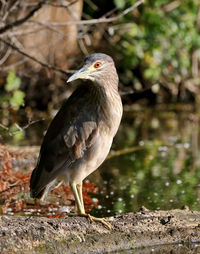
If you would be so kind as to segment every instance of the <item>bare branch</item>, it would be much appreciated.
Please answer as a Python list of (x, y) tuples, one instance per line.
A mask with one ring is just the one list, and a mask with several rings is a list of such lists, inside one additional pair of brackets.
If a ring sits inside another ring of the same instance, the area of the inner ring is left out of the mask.
[[(136, 8), (140, 5), (146, 1), (144, 0), (140, 0), (136, 2), (133, 5), (126, 9), (122, 12), (116, 16), (114, 17), (107, 18), (103, 16), (103, 17), (97, 19), (85, 20), (80, 20), (70, 21), (62, 23), (54, 22), (49, 22), (48, 25), (57, 26), (61, 26), (78, 25), (91, 25), (99, 23), (109, 23), (115, 21), (124, 16)], [(32, 23), (40, 25), (46, 25), (45, 23), (33, 21), (29, 21), (28, 23)]]
[(113, 13), (119, 9), (120, 8), (116, 7), (114, 8), (103, 15), (102, 17), (108, 17), (113, 14)]
[(22, 64), (26, 62), (26, 60), (25, 59), (21, 59), (21, 60), (11, 64), (4, 67), (0, 67), (0, 71), (8, 71), (9, 69)]
[(90, 0), (85, 0), (85, 1), (92, 9), (96, 11), (97, 10), (99, 9), (97, 5), (95, 3)]
[[(38, 26), (38, 23), (42, 28), (37, 29), (26, 32), (25, 33), (23, 27), (21, 32), (20, 29), (15, 29), (10, 33), (10, 31), (6, 31), (8, 32), (3, 35), (7, 34), (10, 35), (10, 34), (12, 35), (24, 35), (28, 34), (35, 33), (42, 30), (43, 29), (47, 29), (52, 31), (55, 32), (60, 35), (64, 38), (70, 36), (65, 33), (65, 34), (58, 29), (51, 26), (47, 23), (42, 23), (35, 21), (31, 21), (31, 23), (37, 26)], [(25, 26), (29, 26), (29, 22), (27, 22), (23, 25)]]
[(39, 60), (33, 56), (30, 55), (23, 51), (19, 48), (12, 44), (8, 41), (0, 37), (0, 41), (1, 41), (8, 46), (22, 55), (36, 62), (42, 66), (47, 68), (50, 69), (54, 70), (63, 74), (68, 75), (70, 73), (74, 73), (74, 71), (73, 70), (69, 70), (65, 71), (59, 68), (49, 64), (43, 62)]
[[(33, 16), (35, 12), (41, 8), (49, 0), (41, 0), (35, 7), (32, 11), (31, 11), (23, 18), (8, 24), (1, 28), (0, 29), (0, 34), (5, 32), (14, 27), (18, 26), (22, 24), (26, 21), (26, 24), (31, 22), (32, 23), (41, 25), (50, 28), (51, 25), (57, 26), (76, 25), (82, 25), (102, 23), (107, 23), (115, 21), (122, 17), (136, 8), (146, 0), (139, 0), (136, 2), (131, 6), (123, 11), (119, 14), (114, 17), (107, 17), (107, 15), (102, 17), (98, 19), (84, 20), (77, 20), (71, 21), (64, 23), (58, 23), (54, 22), (46, 24), (44, 23), (33, 21), (27, 21), (27, 20)], [(51, 69), (66, 75), (74, 72), (73, 70), (69, 70), (65, 71), (57, 67), (47, 63), (45, 63), (39, 60), (35, 57), (30, 55), (23, 50), (19, 47), (8, 41), (0, 37), (0, 41), (1, 41), (8, 46), (17, 52), (29, 59), (30, 59), (44, 67)], [(75, 1), (71, 2), (74, 3)]]
[(5, 32), (14, 27), (18, 26), (22, 24), (34, 15), (34, 13), (40, 9), (48, 0), (42, 0), (42, 1), (38, 3), (34, 9), (32, 10), (24, 17), (11, 23), (6, 24), (4, 27), (0, 28), (0, 34), (4, 33)]
[[(29, 119), (27, 124), (26, 125), (21, 127), (18, 123), (15, 123), (15, 125), (18, 130), (16, 131), (9, 132), (9, 135), (11, 135), (15, 134), (20, 131), (23, 131), (28, 128), (32, 125), (39, 122), (47, 120), (44, 118), (42, 119), (31, 121), (31, 119)], [(1, 127), (3, 128), (2, 125)]]
[(83, 40), (82, 39), (78, 39), (78, 43), (81, 50), (86, 57), (88, 55), (88, 51), (84, 44)]
[(145, 149), (145, 147), (143, 146), (134, 146), (132, 147), (131, 147), (115, 151), (111, 151), (107, 157), (106, 160), (110, 159), (114, 157), (120, 156), (125, 154), (134, 152), (136, 151)]
[(5, 54), (0, 60), (0, 65), (1, 65), (6, 61), (10, 54), (12, 50), (13, 49), (9, 48), (8, 49)]
[(5, 13), (5, 14), (2, 18), (2, 22), (3, 20), (4, 22), (11, 13), (12, 12), (14, 11), (19, 3), (19, 0), (16, 0), (18, 1), (14, 1), (16, 2), (9, 8), (8, 9)]
[(31, 29), (24, 31), (24, 29), (15, 29), (11, 32), (9, 31), (3, 35), (8, 35), (9, 37), (14, 36), (22, 36), (26, 35), (35, 34), (45, 29), (45, 27), (39, 27), (41, 28), (36, 28), (31, 30)]
[(68, 6), (69, 7), (77, 2), (79, 0), (75, 0), (67, 4), (60, 4), (48, 3), (45, 5), (49, 5), (54, 7), (63, 8), (67, 8), (68, 10)]
[(170, 12), (177, 8), (177, 6), (178, 8), (181, 3), (182, 2), (178, 0), (174, 0), (176, 1), (171, 2), (168, 4), (165, 5), (165, 7), (164, 5), (162, 9), (166, 12)]
[(43, 119), (36, 120), (32, 121), (29, 119), (27, 124), (24, 126), (22, 127), (18, 125), (20, 124), (16, 123), (15, 122), (15, 127), (18, 129), (15, 131), (9, 131), (9, 127), (6, 126), (0, 123), (0, 128), (4, 129), (5, 130), (9, 132), (7, 133), (11, 136), (12, 136), (17, 133), (20, 132), (21, 132), (28, 128), (32, 125), (39, 122), (47, 120), (43, 118)]
[(0, 123), (0, 127), (8, 131), (10, 129), (8, 127), (3, 125), (3, 124)]

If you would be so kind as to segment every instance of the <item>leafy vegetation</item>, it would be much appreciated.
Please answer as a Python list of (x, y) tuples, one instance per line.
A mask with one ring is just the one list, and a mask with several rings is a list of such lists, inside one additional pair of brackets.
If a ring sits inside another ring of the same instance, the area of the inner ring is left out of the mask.
[[(177, 1), (167, 1), (159, 0), (155, 1), (147, 0), (144, 5), (139, 6), (139, 11), (136, 10), (129, 14), (123, 17), (124, 29), (121, 25), (121, 29), (115, 31), (119, 35), (116, 48), (120, 49), (119, 53), (122, 60), (121, 71), (121, 77), (124, 82), (131, 82), (137, 90), (138, 81), (141, 87), (144, 85), (142, 79), (147, 80), (152, 84), (159, 83), (171, 83), (175, 86), (190, 79), (193, 79), (193, 84), (198, 85), (200, 81), (198, 69), (195, 73), (195, 67), (196, 61), (199, 62), (200, 56), (200, 39), (199, 32), (200, 26), (198, 18), (199, 6), (199, 1), (195, 0)], [(131, 5), (133, 1), (114, 0), (116, 6), (120, 8), (124, 8)], [(135, 69), (140, 73), (130, 71)]]
[(2, 109), (0, 113), (1, 115), (1, 131), (3, 135), (8, 135), (12, 136), (13, 140), (16, 142), (18, 142), (24, 138), (24, 132), (18, 125), (15, 121), (16, 117), (18, 114), (21, 106), (24, 106), (25, 94), (20, 88), (21, 82), (20, 78), (16, 75), (16, 71), (14, 69), (10, 69), (10, 70), (7, 76), (5, 85), (4, 86), (4, 90), (0, 96), (0, 105), (1, 109)]
[(10, 69), (10, 70), (7, 77), (5, 87), (5, 91), (8, 93), (5, 95), (0, 97), (0, 104), (3, 106), (1, 107), (8, 109), (10, 106), (13, 110), (17, 111), (21, 105), (22, 106), (24, 103), (25, 94), (24, 92), (20, 90), (20, 86), (21, 82), (20, 78), (16, 76), (16, 73), (14, 69)]

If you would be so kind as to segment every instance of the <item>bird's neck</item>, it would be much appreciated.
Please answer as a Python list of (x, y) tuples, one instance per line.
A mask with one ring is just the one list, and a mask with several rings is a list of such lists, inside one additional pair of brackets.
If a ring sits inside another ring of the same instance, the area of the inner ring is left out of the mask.
[(98, 81), (94, 81), (92, 85), (93, 95), (95, 97), (93, 97), (96, 101), (99, 104), (105, 107), (112, 107), (112, 105), (114, 105), (116, 100), (117, 100), (120, 98), (118, 90), (118, 82), (110, 80), (102, 80), (102, 79)]
[(118, 91), (118, 83), (114, 83), (114, 82), (108, 79), (105, 81), (100, 81), (93, 83), (92, 88), (92, 99), (98, 107), (99, 113), (103, 113), (104, 117), (107, 121), (106, 122), (109, 126), (109, 128), (113, 128), (113, 126), (118, 128), (118, 126), (120, 122), (122, 114), (122, 107), (121, 98)]

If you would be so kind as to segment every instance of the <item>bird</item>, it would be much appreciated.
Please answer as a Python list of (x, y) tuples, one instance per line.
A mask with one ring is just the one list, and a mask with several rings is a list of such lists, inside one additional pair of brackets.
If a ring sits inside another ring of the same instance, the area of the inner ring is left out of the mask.
[(114, 137), (117, 132), (121, 121), (123, 109), (118, 87), (119, 80), (114, 61), (109, 55), (102, 53), (94, 53), (85, 58), (82, 68), (75, 72), (67, 81), (67, 83), (78, 80), (81, 83), (77, 85), (74, 91), (64, 103), (50, 124), (44, 137), (36, 166), (32, 173), (30, 181), (30, 196), (35, 199), (44, 200), (50, 191), (61, 184), (70, 185), (74, 196), (78, 215), (88, 217), (91, 222), (96, 221), (103, 223), (106, 227), (110, 228), (110, 225), (102, 218), (97, 218), (89, 214), (85, 213), (82, 191), (82, 184), (83, 180), (100, 166), (106, 158), (110, 150)]

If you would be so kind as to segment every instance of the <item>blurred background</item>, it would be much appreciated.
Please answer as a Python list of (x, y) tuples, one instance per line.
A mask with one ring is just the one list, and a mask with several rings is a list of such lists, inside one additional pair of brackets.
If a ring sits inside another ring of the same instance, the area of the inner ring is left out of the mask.
[(66, 85), (66, 80), (72, 72), (80, 67), (85, 56), (95, 52), (102, 52), (112, 56), (116, 64), (120, 80), (119, 87), (124, 106), (124, 113), (122, 123), (114, 142), (110, 156), (100, 169), (91, 176), (90, 180), (99, 186), (99, 192), (93, 197), (101, 201), (93, 211), (94, 214), (109, 215), (119, 212), (136, 211), (143, 205), (150, 209), (158, 209), (181, 208), (184, 204), (193, 209), (200, 210), (200, 149), (199, 145), (200, 137), (199, 112), (200, 98), (200, 11), (199, 0), (148, 0), (144, 1), (126, 0), (59, 0), (52, 1), (44, 0), (22, 0), (8, 1), (0, 0), (0, 144), (39, 146), (48, 124), (59, 108), (63, 100), (69, 96), (73, 87)]

